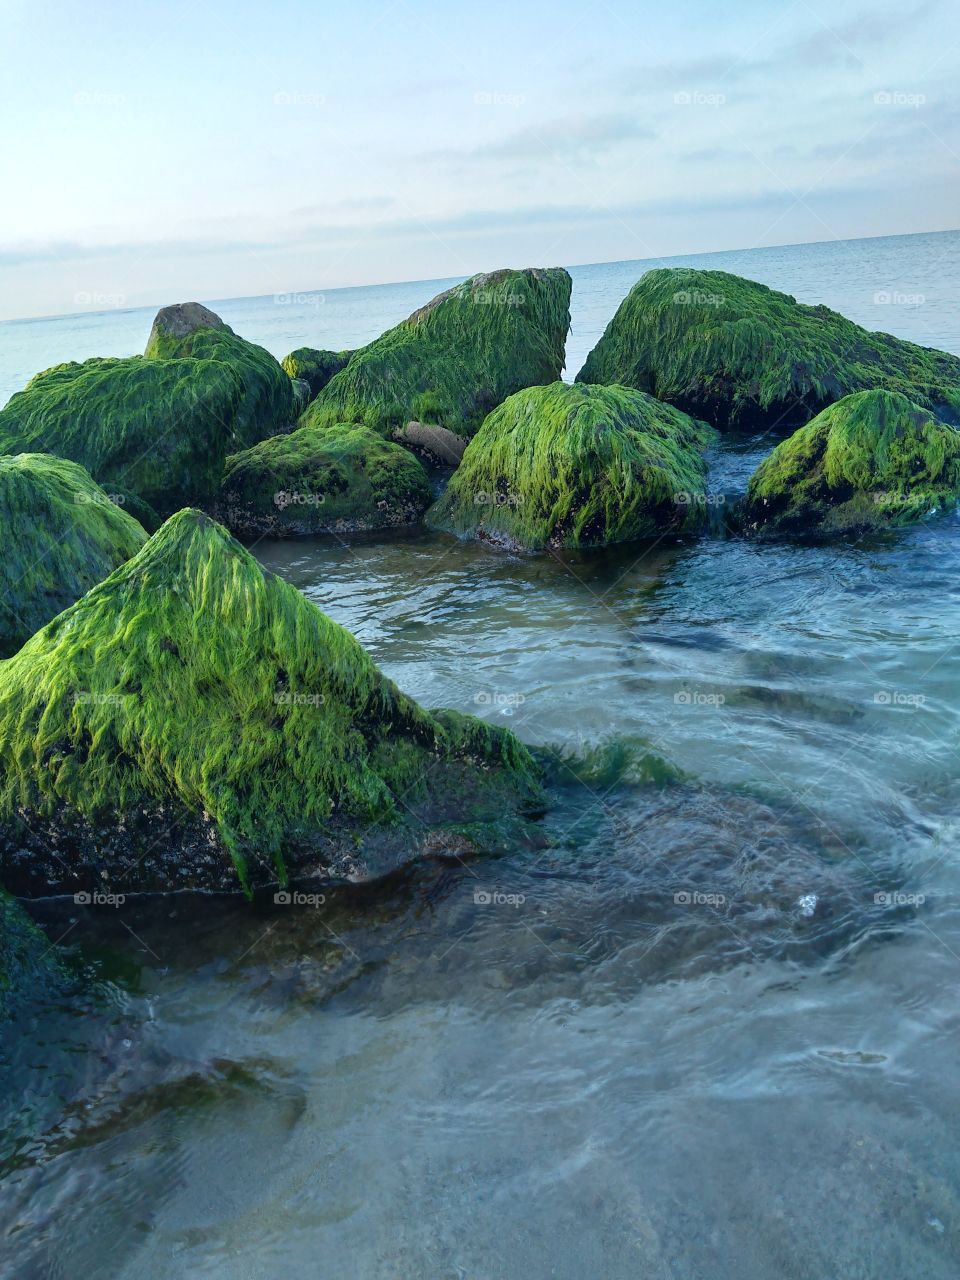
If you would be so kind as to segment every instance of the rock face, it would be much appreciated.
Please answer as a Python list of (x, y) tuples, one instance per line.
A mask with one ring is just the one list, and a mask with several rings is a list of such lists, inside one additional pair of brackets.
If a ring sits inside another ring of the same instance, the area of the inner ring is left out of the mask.
[(741, 512), (744, 532), (792, 536), (825, 536), (851, 534), (905, 524), (956, 503), (960, 494), (960, 432), (937, 421), (932, 414), (896, 392), (866, 391), (843, 397), (778, 446), (760, 465), (751, 478)]
[(266, 573), (226, 531), (200, 512), (186, 510), (171, 518), (134, 558), (36, 635), (0, 668), (0, 877), (12, 893), (251, 887), (293, 874), (362, 879), (387, 872), (429, 847), (441, 850), (450, 831), (460, 848), (466, 825), (504, 823), (543, 806), (537, 769), (527, 750), (510, 734), (454, 712), (426, 712), (384, 677), (354, 638), (284, 582)]
[(59, 365), (39, 374), (0, 411), (0, 453), (47, 452), (78, 462), (103, 486), (143, 502), (162, 516), (187, 504), (207, 505), (218, 493), (225, 457), (291, 425), (296, 415), (293, 383), (267, 351), (238, 337), (212, 313), (198, 304), (184, 304), (162, 310), (153, 325), (146, 357), (96, 359)]
[(78, 464), (43, 454), (0, 455), (0, 527), (3, 531), (4, 552), (0, 560), (0, 657), (8, 657), (38, 630), (138, 551), (146, 540), (146, 533)]
[(627, 385), (642, 389), (722, 428), (796, 428), (831, 403), (852, 392), (876, 388), (900, 392), (947, 421), (960, 424), (960, 358), (865, 329), (825, 307), (800, 305), (793, 297), (726, 272), (656, 268), (642, 277), (621, 305), (577, 377), (577, 382)]
[(303, 380), (308, 384), (311, 400), (324, 388), (334, 375), (346, 366), (354, 353), (350, 351), (337, 352), (304, 347), (297, 349), (286, 356), (281, 363), (283, 368), (291, 378)]
[(700, 525), (705, 515), (704, 486), (706, 466), (700, 451), (715, 435), (706, 425), (644, 393), (621, 387), (598, 387), (558, 383), (517, 392), (491, 413), (469, 446), (443, 497), (428, 512), (427, 523), (435, 528), (529, 550), (597, 546), (682, 532)]
[(277, 537), (385, 529), (418, 523), (432, 500), (432, 488), (423, 467), (409, 451), (364, 427), (342, 425), (328, 428), (302, 427), (290, 434), (270, 439), (228, 459), (217, 513), (230, 530), (242, 537), (273, 536)]
[(570, 276), (562, 269), (530, 269), (478, 275), (443, 293), (368, 346), (355, 352), (347, 365), (328, 382), (304, 414), (303, 424), (326, 425), (336, 422), (360, 422), (385, 434), (412, 421), (443, 426), (461, 435), (472, 435), (490, 410), (520, 388), (555, 381), (562, 371), (569, 320)]
[(296, 418), (295, 394), (289, 377), (272, 354), (265, 349), (240, 337), (216, 315), (200, 304), (186, 303), (162, 309), (155, 319), (145, 351), (147, 359), (174, 359), (188, 357), (203, 360), (217, 360), (229, 365), (242, 382), (243, 392), (236, 412), (235, 433), (248, 444), (290, 427)]

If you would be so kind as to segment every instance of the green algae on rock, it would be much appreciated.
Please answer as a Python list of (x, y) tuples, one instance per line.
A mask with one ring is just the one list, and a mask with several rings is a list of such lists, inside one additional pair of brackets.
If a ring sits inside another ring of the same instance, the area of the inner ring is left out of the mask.
[(412, 421), (446, 427), (459, 434), (473, 435), (487, 413), (511, 394), (523, 388), (555, 381), (563, 369), (566, 337), (569, 326), (570, 276), (564, 269), (502, 270), (474, 277), (442, 293), (371, 344), (355, 352), (347, 365), (322, 389), (303, 417), (304, 424), (327, 425), (337, 422), (360, 422), (385, 434)]
[(241, 381), (243, 392), (236, 411), (235, 431), (245, 446), (291, 426), (296, 417), (295, 393), (289, 376), (273, 355), (264, 348), (240, 337), (213, 312), (197, 303), (185, 303), (162, 308), (155, 317), (144, 355), (149, 359), (177, 359), (187, 357), (202, 360), (217, 360), (229, 365)]
[(0, 453), (47, 452), (81, 463), (98, 483), (112, 491), (131, 492), (163, 515), (190, 502), (204, 504), (218, 491), (224, 457), (255, 442), (239, 430), (238, 419), (244, 393), (242, 382), (231, 364), (219, 360), (132, 358), (98, 358), (56, 366), (36, 376), (0, 410)]
[(628, 385), (644, 390), (722, 428), (796, 427), (845, 394), (875, 388), (900, 392), (947, 421), (960, 424), (960, 358), (881, 333), (868, 331), (827, 307), (801, 305), (793, 297), (727, 272), (665, 267), (646, 272), (624, 300), (577, 377), (578, 382)]
[(543, 807), (538, 768), (525, 747), (510, 732), (424, 710), (382, 674), (357, 641), (290, 586), (264, 570), (224, 529), (196, 510), (174, 515), (136, 556), (37, 634), (0, 667), (0, 873), (10, 891), (28, 893), (89, 889), (251, 888), (296, 874), (361, 879), (384, 873), (430, 848), (442, 851), (444, 829), (467, 822), (518, 823)]
[(854, 393), (837, 401), (775, 448), (752, 475), (740, 513), (744, 532), (774, 535), (821, 536), (849, 534), (905, 524), (956, 503), (960, 495), (960, 432), (936, 420), (931, 412), (898, 393), (878, 390)]
[(558, 383), (517, 392), (491, 413), (469, 445), (443, 497), (427, 512), (429, 526), (526, 550), (596, 546), (679, 533), (696, 527), (704, 519), (706, 466), (701, 451), (715, 435), (706, 425), (640, 391), (621, 387)]
[(0, 564), (0, 658), (17, 651), (28, 638), (138, 551), (146, 540), (145, 530), (117, 504), (118, 495), (107, 495), (78, 464), (45, 454), (0, 455), (0, 527), (3, 531), (4, 551)]
[(290, 352), (281, 362), (282, 367), (292, 379), (305, 381), (308, 385), (311, 401), (327, 385), (334, 375), (346, 366), (353, 355), (353, 351), (330, 351), (303, 347)]
[(394, 528), (419, 522), (433, 497), (428, 476), (414, 454), (365, 427), (343, 424), (326, 428), (302, 427), (290, 434), (272, 438), (227, 459), (218, 514), (230, 530), (243, 537), (308, 535), (326, 532), (350, 532)]

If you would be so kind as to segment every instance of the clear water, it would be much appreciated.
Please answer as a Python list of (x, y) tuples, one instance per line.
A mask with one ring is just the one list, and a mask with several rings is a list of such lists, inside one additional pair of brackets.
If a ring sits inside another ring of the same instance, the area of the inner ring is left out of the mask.
[[(556, 790), (539, 847), (460, 864), (425, 863), (379, 886), (332, 890), (321, 907), (186, 898), (78, 910), (72, 903), (33, 904), (42, 925), (88, 970), (87, 993), (52, 1005), (36, 1004), (0, 1045), (0, 1276), (172, 1280), (180, 1277), (953, 1278), (960, 1274), (960, 528), (956, 514), (898, 536), (837, 548), (762, 547), (709, 538), (577, 556), (515, 558), (426, 533), (392, 541), (260, 543), (264, 562), (359, 636), (381, 666), (412, 695), (508, 723), (528, 742), (589, 748), (645, 742), (689, 775), (668, 788), (619, 781), (613, 765)], [(928, 236), (714, 256), (711, 261), (827, 302), (859, 320), (960, 352), (960, 236)], [(278, 352), (304, 341), (350, 346), (435, 292), (435, 283), (330, 294), (314, 329), (260, 299), (222, 305), (221, 313)], [(5, 383), (66, 355), (108, 349), (74, 320), (0, 328)], [(576, 270), (570, 361), (573, 371), (644, 263)], [(734, 496), (770, 442), (732, 439), (714, 457), (711, 491)], [(88, 319), (140, 347), (150, 315)], [(878, 291), (925, 295), (916, 306), (872, 302)]]

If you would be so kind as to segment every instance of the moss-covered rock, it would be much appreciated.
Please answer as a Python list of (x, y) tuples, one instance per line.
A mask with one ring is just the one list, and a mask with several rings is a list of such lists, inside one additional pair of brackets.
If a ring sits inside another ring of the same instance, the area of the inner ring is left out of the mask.
[(38, 630), (138, 551), (146, 540), (146, 532), (78, 464), (44, 454), (0, 455), (0, 527), (3, 537), (3, 554), (0, 558), (0, 658), (13, 653)]
[(627, 388), (556, 384), (519, 391), (491, 413), (470, 444), (443, 497), (430, 509), (426, 520), (432, 527), (526, 549), (594, 546), (660, 536), (693, 528), (703, 520), (706, 465), (700, 451), (715, 434), (706, 425), (644, 393)]
[(900, 392), (945, 420), (960, 424), (960, 358), (880, 333), (870, 332), (825, 307), (801, 305), (793, 297), (725, 272), (674, 268), (650, 270), (631, 290), (577, 376), (577, 382), (627, 385), (644, 390), (720, 427), (797, 427), (836, 400), (852, 392), (876, 388)]
[(428, 475), (412, 453), (365, 427), (343, 424), (327, 428), (302, 427), (290, 434), (270, 439), (228, 459), (217, 513), (230, 530), (242, 537), (303, 535), (385, 529), (419, 522), (433, 498)]
[(38, 997), (49, 997), (61, 984), (65, 976), (54, 949), (42, 931), (11, 896), (0, 887), (0, 1021), (4, 1021), (14, 1013), (18, 1006), (36, 1001)]
[(327, 425), (337, 422), (360, 422), (385, 434), (412, 421), (446, 427), (460, 434), (472, 435), (490, 410), (521, 388), (555, 381), (563, 370), (566, 335), (569, 325), (570, 276), (564, 269), (531, 269), (478, 275), (443, 293), (368, 346), (356, 351), (348, 363), (320, 392), (303, 417), (304, 424)]
[(354, 353), (350, 351), (330, 351), (303, 347), (290, 352), (281, 362), (283, 368), (291, 378), (304, 381), (308, 384), (311, 401), (327, 385), (334, 375), (346, 366)]
[(960, 494), (960, 433), (899, 393), (870, 391), (851, 394), (836, 402), (774, 449), (752, 475), (741, 511), (742, 526), (747, 533), (814, 537), (849, 534), (905, 524), (956, 503)]
[(240, 337), (214, 313), (196, 302), (162, 308), (155, 318), (145, 351), (146, 358), (165, 360), (188, 357), (200, 360), (217, 360), (229, 365), (241, 380), (243, 392), (236, 410), (234, 431), (247, 445), (290, 427), (296, 418), (295, 393), (289, 376), (273, 355), (264, 348)]
[(284, 878), (286, 872), (366, 879), (418, 855), (428, 835), (470, 822), (501, 823), (542, 805), (537, 769), (527, 750), (510, 733), (463, 718), (430, 714), (385, 678), (354, 638), (283, 581), (268, 574), (224, 529), (199, 512), (186, 510), (171, 518), (134, 558), (33, 637), (18, 654), (0, 665), (0, 875), (12, 892), (189, 888), (236, 888)]
[(163, 514), (188, 502), (205, 505), (218, 491), (225, 456), (255, 442), (237, 428), (244, 386), (232, 366), (220, 360), (128, 358), (95, 359), (60, 365), (35, 376), (22, 392), (15, 394), (0, 413), (0, 453), (47, 452), (80, 463), (107, 490), (130, 492)]

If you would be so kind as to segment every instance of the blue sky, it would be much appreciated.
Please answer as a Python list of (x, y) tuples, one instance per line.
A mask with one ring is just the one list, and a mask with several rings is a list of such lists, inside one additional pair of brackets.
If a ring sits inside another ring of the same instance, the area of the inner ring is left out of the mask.
[(503, 265), (569, 264), (960, 226), (960, 6), (953, 0), (885, 5), (799, 0), (795, 3), (581, 0), (476, 3), (394, 0), (131, 4), (0, 0), (3, 70), (0, 101), (0, 318), (459, 275)]

